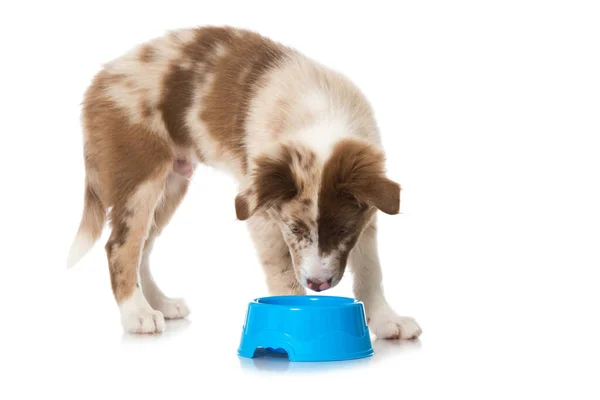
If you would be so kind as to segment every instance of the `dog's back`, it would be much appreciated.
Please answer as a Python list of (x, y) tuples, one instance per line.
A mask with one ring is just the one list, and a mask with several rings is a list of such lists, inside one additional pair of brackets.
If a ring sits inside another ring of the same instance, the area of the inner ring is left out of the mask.
[(137, 46), (125, 54), (107, 63), (96, 76), (85, 94), (83, 105), (83, 121), (85, 145), (86, 197), (89, 213), (83, 213), (88, 236), (76, 245), (69, 264), (74, 264), (98, 237), (104, 220), (104, 211), (125, 201), (139, 183), (159, 172), (164, 164), (186, 162), (193, 167), (199, 162), (222, 168), (234, 176), (244, 185), (255, 156), (269, 150), (278, 153), (280, 143), (297, 142), (318, 153), (325, 159), (336, 141), (344, 137), (362, 137), (375, 144), (379, 143), (378, 132), (369, 106), (358, 90), (349, 80), (292, 49), (250, 31), (227, 27), (204, 27), (200, 28), (176, 30)]

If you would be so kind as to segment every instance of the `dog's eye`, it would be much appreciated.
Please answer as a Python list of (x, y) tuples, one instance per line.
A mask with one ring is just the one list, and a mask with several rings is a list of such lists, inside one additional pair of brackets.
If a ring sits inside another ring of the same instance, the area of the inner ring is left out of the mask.
[(291, 226), (290, 229), (292, 232), (292, 233), (296, 234), (300, 232), (300, 229), (296, 226)]
[(341, 235), (346, 234), (348, 231), (348, 229), (344, 228), (339, 228), (338, 230), (338, 234)]

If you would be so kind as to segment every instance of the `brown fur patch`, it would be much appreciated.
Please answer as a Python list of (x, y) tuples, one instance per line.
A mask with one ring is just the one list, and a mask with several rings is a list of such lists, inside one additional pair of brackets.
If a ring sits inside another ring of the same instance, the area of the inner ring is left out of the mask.
[(306, 157), (303, 159), (302, 168), (306, 170), (310, 169), (314, 164), (316, 160), (316, 155), (312, 152), (308, 152), (307, 157)]
[(310, 232), (310, 228), (307, 223), (300, 219), (296, 219), (292, 222), (293, 228), (293, 233), (299, 238), (305, 239), (308, 240), (309, 238)]
[[(208, 127), (208, 134), (216, 140), (222, 151), (238, 159), (245, 170), (246, 162), (244, 143), (244, 126), (247, 110), (257, 82), (269, 68), (274, 67), (286, 54), (283, 47), (253, 32), (223, 27), (204, 27), (196, 30), (194, 39), (183, 47), (183, 59), (174, 62), (164, 81), (164, 91), (160, 107), (167, 129), (176, 144), (186, 147), (193, 143), (185, 119), (197, 90), (211, 76), (212, 84), (203, 98), (202, 108), (198, 113), (198, 118)], [(180, 66), (182, 62), (189, 64), (190, 68)]]
[(88, 229), (91, 237), (94, 241), (101, 235), (104, 225), (106, 217), (106, 212), (101, 200), (92, 184), (88, 182), (86, 185), (84, 197), (84, 210), (80, 226), (80, 231)]
[(149, 63), (153, 61), (154, 57), (154, 50), (151, 45), (147, 44), (141, 48), (138, 58), (139, 57), (140, 62), (145, 63)]
[[(128, 222), (139, 212), (128, 207), (128, 203), (142, 183), (158, 179), (158, 187), (166, 172), (166, 166), (171, 166), (174, 155), (167, 142), (143, 126), (131, 123), (125, 111), (116, 106), (103, 92), (106, 87), (120, 78), (101, 71), (95, 78), (84, 97), (83, 119), (85, 138), (85, 160), (88, 171), (93, 172), (94, 180), (87, 183), (102, 204), (104, 212), (111, 207), (109, 218), (112, 231), (106, 247), (114, 294), (117, 301), (122, 301), (130, 296), (137, 282), (137, 266), (143, 239), (146, 234), (147, 223), (142, 222), (148, 220), (154, 210), (147, 210), (148, 216), (138, 215), (133, 222)], [(160, 194), (154, 193), (155, 198)]]
[[(130, 268), (124, 265), (119, 260), (115, 260), (109, 263), (111, 287), (116, 300), (119, 303), (128, 298), (132, 295), (137, 279), (137, 273), (135, 268)], [(109, 258), (110, 260), (112, 252), (107, 252)]]
[[(218, 31), (209, 31), (211, 37), (224, 37), (222, 43), (225, 47), (226, 53), (217, 60), (214, 66), (214, 78), (212, 89), (204, 98), (205, 107), (201, 114), (201, 119), (207, 126), (210, 134), (221, 145), (223, 149), (239, 159), (244, 169), (246, 169), (245, 147), (244, 142), (245, 130), (244, 126), (249, 105), (258, 83), (267, 71), (280, 63), (286, 56), (286, 52), (283, 47), (253, 32), (239, 31), (241, 35), (235, 35), (230, 31), (225, 31), (219, 28), (214, 28)], [(197, 37), (202, 38), (209, 34), (201, 30)]]
[(146, 100), (142, 101), (142, 116), (145, 118), (150, 118), (153, 114), (155, 110), (154, 108), (148, 99), (144, 99)]
[[(239, 219), (244, 221), (260, 209), (269, 210), (280, 219), (288, 215), (290, 220), (300, 218), (308, 224), (316, 225), (316, 214), (312, 209), (314, 202), (311, 198), (317, 191), (316, 186), (318, 179), (319, 172), (315, 163), (316, 157), (310, 150), (288, 145), (281, 145), (276, 156), (262, 155), (253, 160), (254, 165), (250, 175), (251, 185), (236, 196), (236, 213)], [(312, 160), (313, 164), (307, 165), (307, 160)]]
[(236, 196), (235, 200), (235, 204), (236, 216), (239, 220), (245, 220), (249, 218), (251, 214), (247, 200), (244, 197), (240, 196)]
[(337, 144), (325, 166), (323, 172), (322, 186), (326, 190), (332, 190), (346, 196), (350, 196), (367, 205), (375, 207), (388, 214), (395, 214), (399, 213), (400, 195), (400, 185), (386, 177), (384, 164), (385, 160), (384, 153), (365, 143), (358, 140), (346, 139)]
[(97, 75), (92, 83), (92, 87), (88, 88), (87, 94), (89, 98), (90, 95), (99, 95), (99, 88), (105, 88), (111, 85), (119, 84), (126, 80), (125, 85), (129, 85), (131, 83), (127, 79), (127, 75), (123, 74), (110, 74), (102, 72)]
[(279, 202), (283, 202), (291, 199), (295, 197), (301, 189), (298, 184), (296, 176), (292, 168), (292, 154), (288, 151), (284, 151), (281, 155), (281, 159), (274, 159), (267, 156), (262, 156), (256, 160), (256, 173), (255, 182), (257, 193), (257, 208), (267, 208)]
[(106, 245), (107, 251), (111, 250), (115, 246), (122, 246), (125, 242), (126, 239), (129, 232), (129, 228), (126, 222), (127, 219), (131, 217), (131, 212), (123, 207), (118, 207), (111, 211), (111, 235)]
[[(193, 101), (193, 96), (197, 94), (195, 89), (206, 80), (206, 76), (215, 72), (216, 58), (214, 52), (216, 46), (230, 38), (232, 34), (230, 30), (223, 28), (206, 27), (197, 30), (195, 39), (183, 47), (183, 59), (176, 61), (172, 66), (164, 81), (164, 92), (160, 106), (167, 130), (175, 143), (181, 146), (189, 146), (193, 143), (185, 120)], [(190, 68), (183, 68), (181, 64), (182, 61), (190, 64)], [(198, 68), (199, 63), (203, 63), (203, 68)]]
[(86, 161), (94, 165), (98, 172), (99, 182), (98, 194), (106, 208), (119, 203), (124, 203), (139, 183), (143, 182), (158, 172), (165, 163), (172, 163), (174, 156), (167, 142), (141, 125), (131, 123), (125, 112), (119, 108), (102, 93), (104, 89), (115, 78), (101, 71), (94, 80), (87, 92), (84, 101), (83, 120), (86, 139), (85, 152)]
[(113, 219), (113, 226), (111, 234), (105, 246), (106, 253), (108, 259), (111, 285), (115, 299), (119, 302), (129, 297), (134, 289), (133, 285), (137, 282), (136, 275), (136, 267), (132, 268), (127, 261), (118, 256), (119, 250), (124, 243), (128, 234), (129, 230), (124, 220), (118, 220)]
[(188, 127), (185, 120), (187, 112), (192, 105), (194, 93), (194, 83), (195, 73), (191, 70), (184, 69), (177, 65), (174, 65), (164, 81), (164, 92), (159, 107), (162, 114), (165, 126), (173, 141), (178, 145), (184, 147), (192, 146), (192, 141)]
[[(319, 197), (319, 248), (324, 255), (338, 248), (343, 244), (347, 248), (351, 248), (355, 243), (360, 233), (377, 208), (389, 214), (394, 214), (398, 212), (400, 187), (385, 176), (384, 169), (384, 155), (372, 147), (357, 140), (346, 139), (337, 144), (330, 158), (324, 166)], [(341, 256), (347, 257), (347, 252)]]

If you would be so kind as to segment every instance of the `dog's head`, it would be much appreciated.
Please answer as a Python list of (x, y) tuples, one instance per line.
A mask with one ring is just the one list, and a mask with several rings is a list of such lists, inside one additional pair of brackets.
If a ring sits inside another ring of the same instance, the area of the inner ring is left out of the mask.
[(278, 223), (290, 253), (296, 277), (303, 286), (316, 291), (328, 289), (338, 284), (344, 274), (349, 254), (357, 242), (362, 232), (377, 210), (390, 214), (398, 214), (400, 204), (400, 185), (387, 178), (384, 171), (384, 154), (378, 149), (363, 141), (346, 139), (337, 143), (326, 160), (321, 160), (312, 152), (297, 146), (282, 146), (276, 155), (262, 156), (255, 160), (249, 186), (237, 195), (235, 205), (238, 219), (246, 220), (258, 212), (264, 212)]

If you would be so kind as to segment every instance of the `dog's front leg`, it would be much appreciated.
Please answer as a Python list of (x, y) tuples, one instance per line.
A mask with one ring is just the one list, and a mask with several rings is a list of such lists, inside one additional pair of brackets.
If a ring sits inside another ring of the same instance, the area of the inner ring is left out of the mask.
[(255, 246), (266, 277), (267, 287), (270, 295), (300, 295), (305, 294), (305, 289), (301, 286), (296, 278), (289, 249), (283, 238), (281, 230), (276, 223), (265, 214), (259, 213), (248, 219), (248, 225), (251, 237)]
[(364, 303), (370, 329), (378, 338), (387, 339), (410, 339), (418, 337), (421, 333), (421, 328), (412, 317), (400, 316), (389, 305), (384, 295), (382, 285), (382, 275), (377, 246), (377, 226), (375, 215), (364, 231), (350, 254), (349, 263), (354, 276), (353, 288), (355, 297)]

